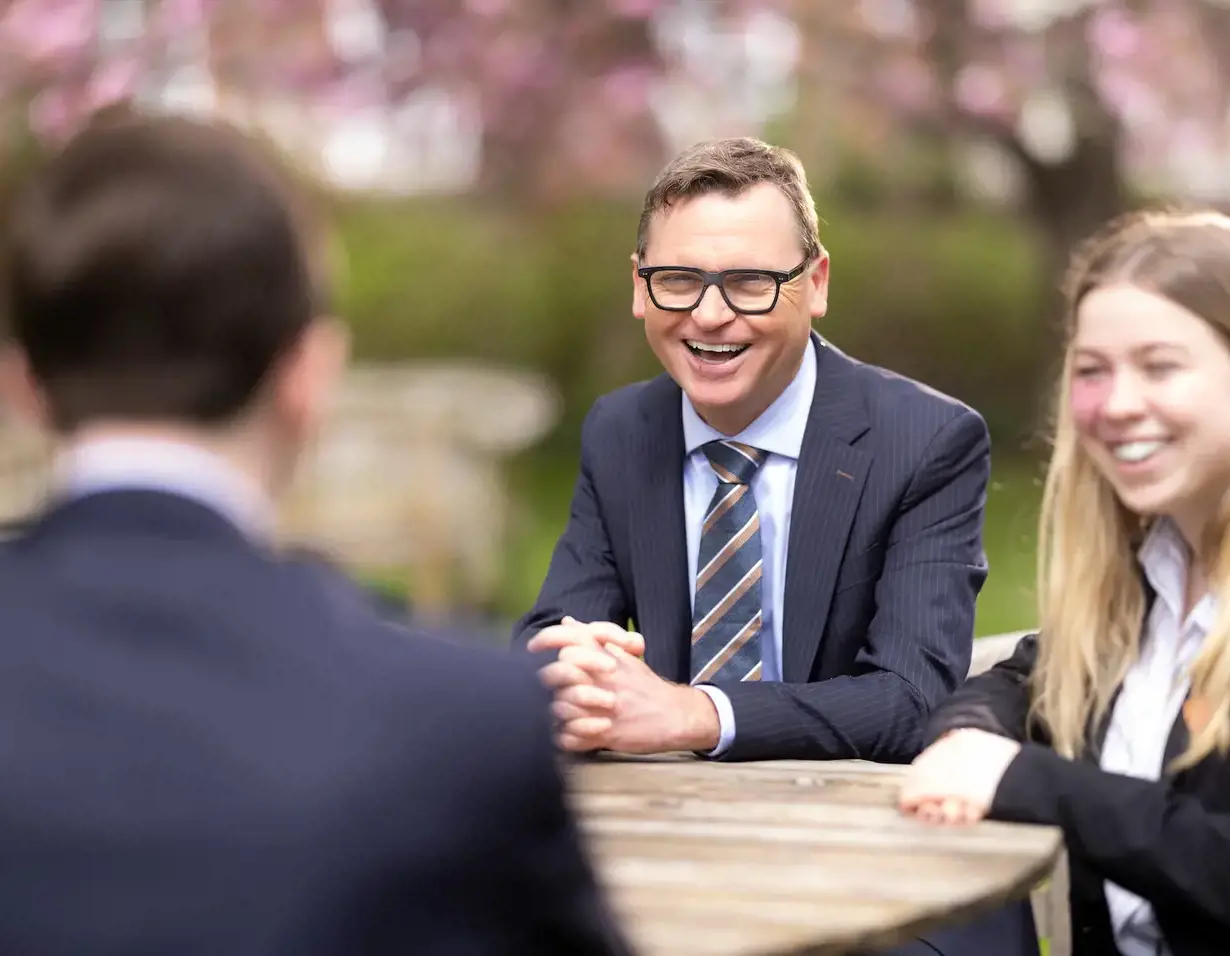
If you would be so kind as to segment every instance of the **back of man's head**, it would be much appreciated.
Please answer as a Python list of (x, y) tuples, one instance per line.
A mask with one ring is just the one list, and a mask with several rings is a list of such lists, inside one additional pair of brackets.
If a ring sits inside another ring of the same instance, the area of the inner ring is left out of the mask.
[(276, 164), (237, 130), (210, 122), (126, 113), (98, 118), (20, 185), (10, 209), (2, 262), (4, 277), (0, 303), (14, 343), (23, 354), (50, 426), (64, 434), (98, 422), (171, 422), (206, 428), (226, 425), (251, 407), (280, 358), (297, 348), (313, 320), (327, 312), (303, 212)]

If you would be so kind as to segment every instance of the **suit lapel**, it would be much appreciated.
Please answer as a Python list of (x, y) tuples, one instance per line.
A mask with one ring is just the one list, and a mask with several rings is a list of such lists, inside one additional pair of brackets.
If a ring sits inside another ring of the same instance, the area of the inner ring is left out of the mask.
[(680, 388), (664, 374), (648, 383), (641, 396), (642, 426), (637, 430), (630, 465), (631, 522), (633, 575), (636, 589), (637, 626), (646, 640), (646, 663), (656, 672), (670, 680), (686, 681), (689, 673), (690, 627), (691, 623), (683, 489), (684, 446)]
[(869, 428), (861, 388), (851, 372), (851, 360), (813, 335), (818, 357), (816, 387), (797, 467), (788, 541), (782, 631), (784, 681), (801, 682), (809, 679), (831, 604), (837, 575), (872, 460), (870, 455), (851, 444)]

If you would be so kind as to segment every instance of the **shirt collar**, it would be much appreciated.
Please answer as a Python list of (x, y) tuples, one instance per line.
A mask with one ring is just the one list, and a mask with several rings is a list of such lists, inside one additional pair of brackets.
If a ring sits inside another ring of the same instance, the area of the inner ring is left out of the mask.
[[(1137, 553), (1138, 561), (1155, 595), (1166, 604), (1176, 619), (1181, 619), (1186, 598), (1185, 591), (1191, 553), (1190, 548), (1175, 524), (1166, 517), (1154, 521)], [(1206, 594), (1196, 604), (1191, 613), (1191, 619), (1205, 634), (1211, 629), (1216, 608), (1212, 594)]]
[(686, 455), (690, 455), (709, 441), (725, 439), (741, 442), (769, 453), (796, 460), (799, 456), (814, 394), (817, 372), (817, 360), (814, 345), (809, 340), (799, 370), (786, 388), (770, 406), (746, 428), (735, 436), (724, 435), (703, 421), (685, 393), (682, 398), (682, 417)]
[(73, 443), (57, 454), (53, 471), (53, 483), (57, 492), (68, 497), (79, 497), (112, 490), (153, 490), (186, 497), (217, 511), (246, 533), (266, 537), (273, 533), (274, 508), (268, 497), (257, 484), (219, 456), (197, 445), (165, 439), (124, 437), (120, 438), (97, 438)]

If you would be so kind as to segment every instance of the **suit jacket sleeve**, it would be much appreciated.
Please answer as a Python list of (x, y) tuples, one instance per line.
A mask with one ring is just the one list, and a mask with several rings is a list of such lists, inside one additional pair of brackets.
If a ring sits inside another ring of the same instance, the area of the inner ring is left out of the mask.
[(874, 591), (877, 609), (856, 664), (856, 674), (809, 683), (745, 683), (723, 686), (735, 713), (735, 740), (723, 759), (738, 760), (778, 758), (823, 759), (859, 758), (881, 762), (908, 762), (920, 751), (925, 724), (932, 709), (964, 680), (971, 660), (975, 601), (987, 573), (981, 535), (989, 465), (989, 436), (981, 416), (964, 409), (935, 433), (901, 502), (887, 545), (882, 573)]
[(1029, 682), (1037, 657), (1037, 636), (1031, 634), (1020, 638), (1012, 655), (981, 674), (971, 678), (935, 710), (925, 733), (924, 745), (929, 745), (951, 731), (966, 728), (979, 729), (1023, 742), (1029, 739), (1031, 729), (1036, 733), (1036, 728), (1027, 728), (1030, 699)]
[(620, 581), (593, 477), (591, 458), (595, 445), (602, 441), (602, 399), (589, 411), (582, 429), (580, 470), (574, 490), (568, 522), (554, 550), (547, 574), (534, 607), (514, 626), (513, 645), (524, 645), (541, 629), (560, 622), (566, 614), (583, 621), (611, 621), (625, 626), (630, 618), (629, 604)]
[(526, 919), (524, 952), (533, 953), (574, 953), (580, 956), (631, 956), (632, 950), (617, 922), (594, 872), (571, 807), (550, 731), (548, 703), (544, 696), (538, 711), (543, 718), (535, 729), (534, 750), (529, 764), (533, 767), (534, 784), (523, 804), (529, 821), (519, 873), (522, 890), (515, 908)]
[(1105, 772), (1091, 762), (1066, 760), (1048, 747), (1028, 742), (1011, 764), (1000, 783), (989, 815), (994, 819), (1059, 826), (1071, 851), (1101, 876), (1150, 901), (1155, 906), (1195, 908), (1230, 928), (1230, 813), (1211, 811), (1193, 795), (1177, 793), (1169, 780), (1151, 781)]

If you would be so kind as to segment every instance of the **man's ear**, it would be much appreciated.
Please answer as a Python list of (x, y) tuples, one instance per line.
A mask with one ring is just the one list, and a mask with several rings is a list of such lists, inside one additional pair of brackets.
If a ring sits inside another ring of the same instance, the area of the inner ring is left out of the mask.
[(632, 270), (631, 275), (633, 287), (632, 313), (635, 318), (644, 321), (647, 303), (647, 294), (644, 282), (636, 273), (640, 265), (640, 260), (635, 252), (631, 256)]
[(821, 248), (820, 255), (815, 261), (807, 280), (808, 284), (809, 309), (812, 317), (817, 318), (823, 317), (827, 313), (829, 281), (830, 259), (827, 251)]
[(323, 317), (315, 320), (305, 328), (296, 344), (283, 357), (275, 373), (273, 400), (280, 414), (299, 433), (308, 434), (323, 420), (335, 390), (348, 362), (350, 343), (349, 333), (344, 323), (332, 317)]
[(53, 426), (49, 408), (43, 392), (33, 374), (25, 353), (17, 345), (8, 344), (0, 347), (0, 400), (3, 404), (3, 412), (26, 425), (42, 431), (50, 431)]

